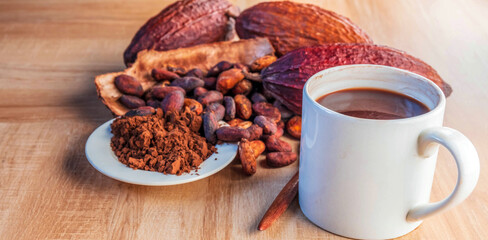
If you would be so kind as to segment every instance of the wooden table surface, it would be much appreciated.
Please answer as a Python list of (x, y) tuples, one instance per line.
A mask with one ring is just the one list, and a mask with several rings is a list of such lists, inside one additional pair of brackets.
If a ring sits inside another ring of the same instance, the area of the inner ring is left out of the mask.
[[(279, 169), (259, 168), (257, 174), (252, 177), (242, 176), (239, 165), (233, 164), (215, 175), (193, 183), (164, 187), (149, 187), (126, 184), (104, 176), (89, 164), (84, 153), (85, 143), (90, 133), (99, 125), (111, 118), (111, 114), (97, 98), (93, 82), (95, 75), (124, 69), (122, 54), (137, 29), (148, 19), (172, 1), (64, 0), (37, 0), (8, 1), (2, 0), (0, 6), (0, 239), (340, 239), (341, 237), (325, 232), (306, 219), (296, 201), (270, 229), (261, 232), (256, 230), (259, 220), (280, 190), (297, 169), (298, 164)], [(475, 145), (479, 153), (482, 171), (477, 188), (467, 200), (454, 209), (426, 220), (419, 228), (401, 239), (488, 239), (488, 177), (484, 169), (488, 163), (488, 3), (482, 0), (448, 1), (396, 1), (380, 0), (334, 1), (320, 1), (320, 6), (347, 16), (369, 33), (375, 42), (404, 50), (432, 65), (453, 88), (454, 92), (447, 102), (445, 125), (463, 132)], [(443, 199), (453, 190), (457, 176), (456, 165), (446, 150), (442, 149), (439, 156), (432, 193), (432, 201)], [(243, 9), (256, 3), (252, 1), (234, 0)]]

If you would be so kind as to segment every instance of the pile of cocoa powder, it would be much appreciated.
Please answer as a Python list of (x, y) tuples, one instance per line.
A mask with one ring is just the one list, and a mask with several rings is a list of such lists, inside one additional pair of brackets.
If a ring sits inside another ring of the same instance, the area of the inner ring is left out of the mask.
[(115, 120), (111, 125), (113, 136), (111, 140), (111, 146), (119, 161), (134, 169), (140, 169), (178, 175), (189, 172), (194, 169), (198, 169), (199, 165), (216, 151), (215, 146), (207, 142), (205, 138), (198, 133), (202, 122), (202, 118), (187, 108), (185, 110), (179, 112), (167, 112), (165, 115), (161, 109), (156, 109), (154, 113), (144, 116), (123, 116)]

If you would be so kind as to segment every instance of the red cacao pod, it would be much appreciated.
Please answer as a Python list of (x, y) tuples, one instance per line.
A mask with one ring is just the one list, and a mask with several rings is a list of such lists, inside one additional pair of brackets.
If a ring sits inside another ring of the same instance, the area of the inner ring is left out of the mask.
[(240, 14), (236, 21), (236, 29), (237, 33), (241, 39), (245, 39), (257, 37), (266, 37), (270, 40), (278, 55), (280, 56), (300, 47), (318, 45), (326, 43), (335, 43), (339, 42), (350, 43), (373, 43), (368, 35), (356, 25), (347, 18), (331, 11), (326, 10), (311, 4), (304, 4), (285, 1), (283, 2), (264, 2), (247, 9)]
[(285, 55), (269, 66), (262, 72), (263, 86), (275, 97), (291, 110), (297, 114), (301, 114), (302, 98), (302, 90), (305, 83), (312, 75), (322, 70), (336, 66), (356, 64), (372, 64), (390, 66), (413, 72), (428, 78), (440, 87), (446, 96), (450, 95), (452, 90), (449, 84), (443, 81), (436, 71), (432, 67), (421, 60), (414, 57), (402, 51), (394, 49), (389, 47), (370, 44), (337, 43), (318, 46), (300, 48)]
[(124, 52), (124, 62), (128, 66), (136, 60), (138, 52), (145, 49), (152, 49), (160, 51), (192, 46), (204, 43), (210, 43), (225, 40), (228, 30), (229, 16), (238, 13), (235, 6), (234, 6), (226, 0), (214, 0), (210, 1), (204, 0), (180, 0), (165, 8), (158, 14), (147, 21), (138, 31), (133, 38), (130, 44)]

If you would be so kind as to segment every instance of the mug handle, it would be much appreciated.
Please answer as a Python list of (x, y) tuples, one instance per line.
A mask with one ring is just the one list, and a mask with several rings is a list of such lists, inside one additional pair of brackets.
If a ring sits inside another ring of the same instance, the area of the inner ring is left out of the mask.
[(479, 158), (475, 148), (468, 138), (456, 130), (445, 127), (435, 127), (423, 131), (420, 135), (418, 140), (419, 146), (419, 152), (420, 156), (427, 157), (431, 156), (436, 150), (434, 143), (439, 143), (448, 149), (453, 156), (456, 162), (458, 170), (458, 177), (456, 185), (452, 193), (446, 198), (438, 202), (422, 204), (411, 209), (407, 215), (407, 221), (418, 221), (435, 214), (453, 207), (460, 203), (468, 197), (476, 185), (480, 174), (480, 167)]

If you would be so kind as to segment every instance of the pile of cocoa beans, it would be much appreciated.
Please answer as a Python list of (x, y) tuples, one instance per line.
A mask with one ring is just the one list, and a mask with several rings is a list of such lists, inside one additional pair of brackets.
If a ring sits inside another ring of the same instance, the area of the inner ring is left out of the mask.
[(195, 68), (187, 72), (180, 68), (170, 67), (163, 69), (153, 69), (151, 75), (158, 83), (148, 90), (144, 91), (139, 81), (134, 77), (123, 74), (115, 77), (115, 86), (123, 94), (119, 101), (130, 110), (125, 116), (142, 116), (154, 113), (156, 108), (161, 108), (164, 112), (177, 111), (187, 108), (201, 116), (202, 126), (199, 130), (209, 143), (215, 144), (219, 141), (228, 142), (239, 142), (239, 156), (245, 173), (252, 176), (256, 171), (256, 158), (267, 149), (266, 160), (267, 164), (272, 167), (281, 167), (289, 165), (297, 160), (297, 154), (293, 152), (290, 144), (280, 139), (285, 131), (294, 138), (301, 139), (301, 117), (293, 113), (273, 97), (263, 88), (260, 76), (260, 71), (277, 60), (275, 56), (265, 56), (258, 59), (248, 66), (241, 64), (222, 61), (215, 65), (206, 73), (200, 69)]

